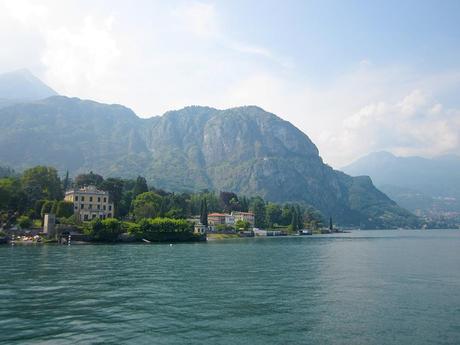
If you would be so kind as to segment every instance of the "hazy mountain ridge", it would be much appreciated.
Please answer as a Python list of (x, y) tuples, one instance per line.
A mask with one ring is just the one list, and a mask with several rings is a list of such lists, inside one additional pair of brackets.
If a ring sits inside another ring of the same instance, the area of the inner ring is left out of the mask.
[(370, 154), (342, 169), (350, 175), (369, 175), (377, 186), (399, 204), (414, 212), (429, 215), (437, 215), (448, 214), (452, 212), (460, 214), (460, 163), (460, 156), (452, 155), (437, 157), (431, 159), (419, 157), (399, 157), (387, 152), (379, 152)]
[(0, 74), (0, 107), (7, 106), (17, 102), (43, 99), (51, 96), (58, 95), (55, 91), (45, 84), (26, 69), (22, 69), (16, 71)]
[(72, 174), (92, 170), (108, 176), (134, 177), (142, 174), (154, 186), (170, 190), (199, 190), (205, 188), (215, 190), (227, 190), (249, 195), (260, 195), (269, 200), (281, 202), (296, 201), (310, 204), (322, 211), (326, 216), (332, 215), (341, 223), (375, 227), (396, 226), (414, 224), (416, 219), (375, 188), (369, 178), (353, 178), (335, 170), (323, 163), (316, 147), (306, 135), (288, 122), (255, 106), (240, 107), (224, 110), (194, 106), (146, 119), (139, 118), (128, 108), (118, 105), (111, 105), (60, 96), (56, 96), (43, 100), (12, 105), (0, 110), (0, 120), (5, 124), (0, 131), (0, 162), (19, 170), (38, 164), (52, 165), (63, 171), (69, 169)]

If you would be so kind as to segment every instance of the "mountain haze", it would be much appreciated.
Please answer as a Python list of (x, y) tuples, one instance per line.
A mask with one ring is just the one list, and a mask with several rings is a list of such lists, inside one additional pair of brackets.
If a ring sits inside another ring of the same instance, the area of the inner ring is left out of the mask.
[(45, 84), (39, 79), (34, 76), (31, 72), (26, 69), (22, 69), (16, 71), (0, 74), (0, 106), (8, 105), (18, 101), (27, 101), (43, 99), (51, 96), (58, 95), (55, 91)]
[(248, 195), (259, 195), (271, 201), (308, 203), (323, 212), (326, 217), (330, 215), (343, 224), (377, 227), (413, 225), (417, 219), (398, 206), (384, 194), (375, 188), (368, 177), (353, 178), (324, 164), (316, 147), (306, 135), (288, 122), (255, 106), (240, 107), (224, 110), (194, 106), (146, 119), (139, 118), (129, 109), (120, 105), (111, 105), (60, 96), (55, 96), (43, 100), (11, 105), (0, 110), (0, 120), (4, 125), (0, 130), (0, 165), (6, 165), (18, 170), (39, 164), (53, 165), (61, 171), (69, 170), (73, 174), (91, 170), (107, 176), (134, 177), (141, 174), (154, 186), (174, 191), (210, 189), (231, 191)]
[(432, 158), (412, 157), (398, 157), (388, 152), (379, 152), (370, 154), (342, 169), (350, 175), (368, 175), (378, 187), (403, 206), (412, 211), (428, 214), (441, 214), (453, 212), (460, 214), (460, 156), (451, 155)]

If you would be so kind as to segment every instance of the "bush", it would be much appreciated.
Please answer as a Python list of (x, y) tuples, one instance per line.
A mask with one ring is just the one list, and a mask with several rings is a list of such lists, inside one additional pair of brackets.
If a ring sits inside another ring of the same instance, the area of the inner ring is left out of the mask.
[(103, 219), (105, 220), (96, 219), (85, 225), (84, 229), (84, 233), (89, 236), (95, 241), (114, 242), (118, 240), (118, 237), (123, 231), (121, 222), (118, 220), (113, 218)]
[(152, 219), (144, 219), (139, 222), (137, 226), (132, 226), (128, 231), (139, 239), (146, 239), (150, 241), (177, 241), (190, 240), (194, 238), (193, 229), (193, 224), (183, 219), (161, 218), (156, 218)]

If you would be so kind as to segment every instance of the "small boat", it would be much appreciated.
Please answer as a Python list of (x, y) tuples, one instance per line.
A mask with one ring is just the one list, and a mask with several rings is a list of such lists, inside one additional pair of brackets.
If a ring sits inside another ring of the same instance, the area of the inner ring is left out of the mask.
[(308, 229), (300, 229), (302, 230), (298, 230), (298, 234), (301, 236), (310, 235), (312, 235), (312, 231)]

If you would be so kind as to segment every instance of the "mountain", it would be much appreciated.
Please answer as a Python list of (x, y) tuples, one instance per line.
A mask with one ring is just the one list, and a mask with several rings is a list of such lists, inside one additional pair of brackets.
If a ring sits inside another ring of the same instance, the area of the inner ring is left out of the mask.
[(26, 101), (43, 99), (52, 96), (57, 95), (57, 93), (32, 74), (26, 69), (22, 69), (16, 71), (0, 74), (0, 107), (6, 106), (14, 103), (18, 101)]
[(306, 135), (288, 122), (255, 106), (240, 107), (224, 110), (194, 106), (146, 119), (139, 118), (129, 109), (120, 105), (110, 105), (59, 96), (55, 96), (44, 100), (17, 104), (0, 109), (0, 121), (4, 124), (0, 129), (0, 164), (8, 165), (17, 170), (39, 164), (53, 165), (62, 171), (68, 170), (73, 174), (91, 170), (107, 176), (134, 177), (141, 174), (155, 187), (176, 191), (209, 189), (231, 191), (247, 195), (259, 195), (270, 201), (283, 202), (303, 202), (316, 207), (327, 217), (332, 216), (341, 224), (375, 227), (416, 226), (417, 219), (375, 188), (368, 177), (351, 177), (324, 164), (316, 147)]
[(354, 176), (361, 175), (367, 175), (371, 177), (376, 186), (386, 193), (399, 204), (414, 212), (425, 215), (460, 215), (460, 156), (450, 155), (437, 157), (430, 159), (419, 157), (399, 157), (387, 152), (376, 152), (361, 158), (343, 169), (347, 173)]

